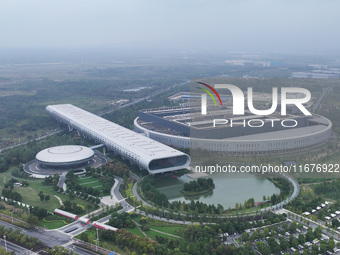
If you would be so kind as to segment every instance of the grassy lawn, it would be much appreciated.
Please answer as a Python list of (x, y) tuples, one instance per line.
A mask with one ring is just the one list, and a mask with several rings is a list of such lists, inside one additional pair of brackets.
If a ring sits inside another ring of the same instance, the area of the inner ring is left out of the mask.
[[(153, 229), (167, 233), (174, 235), (181, 236), (181, 231), (186, 229), (186, 226), (184, 225), (177, 224), (161, 221), (150, 218), (147, 218), (147, 224), (146, 224), (149, 228)], [(134, 220), (139, 223), (142, 216), (138, 215), (134, 217)]]
[(56, 215), (50, 215), (46, 217), (43, 220), (39, 221), (39, 226), (49, 229), (52, 229), (59, 228), (68, 224), (74, 221), (70, 220), (69, 220), (63, 217)]
[(178, 226), (156, 226), (150, 225), (150, 228), (167, 233), (179, 236), (181, 236), (181, 231), (186, 229), (184, 228), (186, 227)]
[(132, 233), (136, 235), (141, 237), (145, 237), (137, 227), (136, 226), (133, 228), (126, 228), (127, 231)]
[(156, 240), (156, 236), (158, 236), (170, 239), (175, 241), (176, 240), (180, 240), (178, 241), (183, 242), (183, 240), (182, 239), (171, 236), (164, 234), (160, 233), (150, 230), (144, 232), (151, 238), (151, 239)]
[(79, 177), (78, 180), (78, 182), (80, 185), (86, 183), (98, 181), (98, 178), (90, 177)]
[[(78, 181), (77, 179), (78, 184), (82, 186), (83, 187), (91, 187), (96, 190), (102, 190), (103, 183), (102, 182), (99, 178), (91, 177), (78, 177)], [(106, 194), (101, 194), (102, 196)]]
[(126, 191), (126, 196), (129, 197), (133, 196), (132, 189), (132, 188), (134, 184), (135, 183), (129, 183), (128, 185), (128, 189)]
[[(107, 242), (103, 241), (100, 241), (99, 244), (99, 246), (105, 248), (109, 250), (111, 250), (123, 255), (126, 254), (128, 254), (117, 246), (112, 243)], [(89, 229), (84, 232), (88, 234), (89, 239), (88, 243), (96, 244), (95, 243), (96, 235), (96, 231), (94, 227), (93, 227)], [(99, 239), (101, 240), (100, 236), (102, 231), (103, 230), (99, 230)], [(74, 238), (79, 239), (79, 237), (77, 236)]]
[[(20, 181), (24, 180), (29, 183), (29, 187), (15, 187), (13, 190), (21, 194), (23, 203), (37, 207), (43, 208), (51, 212), (55, 209), (61, 206), (58, 199), (54, 196), (56, 195), (64, 202), (70, 200), (85, 207), (90, 203), (83, 199), (76, 197), (72, 199), (69, 196), (55, 192), (52, 186), (46, 186), (42, 184), (42, 179), (35, 179), (33, 178), (23, 179), (11, 176), (11, 168), (7, 172), (1, 173), (0, 178), (0, 190), (4, 189), (4, 184), (12, 178), (18, 179)], [(50, 200), (41, 202), (38, 195), (41, 190), (45, 194), (50, 195)]]
[(55, 229), (65, 226), (65, 224), (61, 222), (49, 222), (47, 223), (43, 221), (39, 221), (38, 226), (49, 229)]

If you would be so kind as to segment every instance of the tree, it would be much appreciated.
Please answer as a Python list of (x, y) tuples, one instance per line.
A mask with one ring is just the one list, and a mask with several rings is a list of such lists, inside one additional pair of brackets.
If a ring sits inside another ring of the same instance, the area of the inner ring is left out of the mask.
[(340, 225), (340, 223), (338, 219), (333, 219), (332, 222), (332, 226), (337, 227), (339, 227)]
[(49, 201), (50, 199), (50, 195), (45, 195), (44, 199), (45, 201)]
[(44, 201), (45, 197), (45, 196), (41, 190), (38, 195), (40, 199), (40, 201)]
[(320, 243), (320, 253), (325, 254), (327, 250), (327, 248), (326, 244), (322, 243), (321, 245)]
[(293, 247), (297, 247), (299, 245), (299, 241), (295, 238), (293, 236), (292, 242), (291, 240), (291, 244)]
[(306, 237), (302, 234), (299, 234), (298, 239), (299, 244), (304, 245), (306, 241), (305, 238)]
[(249, 234), (245, 232), (243, 232), (241, 236), (242, 241), (248, 241), (249, 239)]
[(294, 221), (290, 224), (289, 229), (289, 231), (292, 233), (296, 231), (297, 227), (297, 225), (296, 221)]
[(335, 242), (333, 237), (330, 237), (329, 241), (327, 245), (327, 250), (329, 251), (333, 251), (335, 247)]
[(268, 236), (270, 231), (268, 227), (264, 228), (264, 236)]
[(88, 242), (89, 238), (88, 239), (88, 234), (86, 232), (82, 232), (79, 236), (80, 239), (85, 242)]
[(319, 226), (315, 228), (314, 231), (314, 235), (315, 237), (320, 239), (322, 235), (322, 228)]

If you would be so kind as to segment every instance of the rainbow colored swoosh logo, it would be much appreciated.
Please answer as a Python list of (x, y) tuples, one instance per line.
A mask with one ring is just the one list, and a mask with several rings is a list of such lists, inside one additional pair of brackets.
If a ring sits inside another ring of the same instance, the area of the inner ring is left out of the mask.
[[(221, 105), (222, 107), (222, 101), (218, 93), (217, 92), (212, 86), (202, 82), (196, 82), (210, 89), (217, 97), (218, 98)], [(204, 88), (198, 87), (197, 88), (201, 90), (202, 90), (208, 94), (213, 100), (215, 104), (216, 105), (217, 105), (216, 101), (214, 97), (210, 91)]]

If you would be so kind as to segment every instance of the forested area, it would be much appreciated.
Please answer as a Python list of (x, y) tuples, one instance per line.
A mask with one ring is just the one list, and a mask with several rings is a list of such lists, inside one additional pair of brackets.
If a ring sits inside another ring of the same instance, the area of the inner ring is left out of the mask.
[(313, 188), (315, 193), (324, 197), (336, 200), (339, 199), (340, 189), (340, 180), (335, 180), (331, 182), (324, 182), (316, 185), (312, 185), (312, 189)]
[(22, 233), (21, 232), (20, 230), (14, 230), (11, 228), (4, 228), (4, 226), (2, 225), (0, 225), (0, 235), (1, 237), (6, 236), (6, 239), (22, 246), (29, 249), (36, 248), (37, 248), (42, 245), (42, 243), (38, 238), (29, 236)]
[(128, 228), (128, 227), (132, 228), (135, 226), (133, 222), (132, 221), (130, 214), (126, 212), (124, 212), (120, 214), (117, 213), (119, 212), (113, 212), (109, 221), (109, 225), (118, 228)]
[[(4, 86), (0, 88), (7, 96), (2, 96), (0, 102), (0, 133), (5, 135), (0, 137), (0, 147), (15, 143), (16, 138), (31, 139), (39, 135), (41, 131), (44, 132), (55, 129), (58, 124), (45, 112), (45, 107), (50, 104), (70, 103), (96, 114), (109, 111), (117, 108), (117, 105), (111, 104), (114, 100), (126, 99), (131, 102), (135, 99), (148, 97), (154, 92), (185, 81), (193, 77), (203, 77), (219, 75), (224, 71), (225, 66), (197, 65), (194, 63), (172, 62), (162, 62), (161, 65), (151, 62), (147, 64), (143, 63), (134, 64), (133, 62), (128, 65), (115, 65), (104, 68), (92, 68), (80, 71), (77, 66), (75, 73), (67, 67), (67, 71), (66, 79), (61, 78), (55, 79), (49, 78), (42, 66), (36, 66), (37, 70), (35, 70), (37, 77), (40, 77), (41, 71), (45, 74), (42, 77), (30, 79), (25, 76), (14, 83), (15, 77), (8, 79), (1, 77), (1, 81), (11, 83), (11, 86)], [(130, 89), (140, 88), (145, 86), (145, 89), (134, 91), (123, 91)], [(161, 106), (150, 102), (145, 107)]]
[[(172, 240), (163, 236), (156, 236), (157, 243), (144, 237), (140, 237), (128, 232), (123, 228), (116, 231), (101, 231), (100, 235), (102, 239), (110, 243), (113, 243), (123, 250), (128, 251), (135, 255), (137, 254), (164, 255), (199, 255), (214, 254), (218, 255), (229, 254), (234, 255), (255, 254), (250, 245), (246, 245), (243, 247), (227, 246), (222, 243), (218, 234), (225, 233), (233, 234), (236, 231), (241, 231), (254, 227), (254, 225), (250, 223), (248, 218), (236, 218), (232, 221), (223, 219), (218, 224), (204, 225), (190, 225), (185, 228), (181, 234), (183, 237), (183, 241), (178, 241)], [(256, 221), (262, 223), (262, 219), (264, 220), (264, 224), (268, 225), (286, 220), (286, 215), (278, 215), (270, 213), (253, 219), (256, 226)], [(114, 214), (110, 221), (111, 225), (116, 226), (129, 227), (133, 225), (129, 214), (121, 215)], [(86, 235), (80, 235), (79, 237), (86, 242)]]
[(43, 140), (29, 142), (28, 144), (7, 150), (0, 155), (0, 172), (6, 171), (10, 165), (15, 165), (27, 163), (31, 160), (35, 159), (36, 154), (40, 151), (46, 148), (54, 146), (63, 145), (79, 144), (81, 142), (79, 136), (73, 136), (70, 134), (56, 134), (58, 135), (51, 136)]
[(141, 190), (145, 198), (150, 201), (154, 203), (159, 206), (168, 207), (169, 202), (167, 198), (164, 194), (154, 187), (153, 183), (154, 185), (155, 180), (153, 176), (148, 176), (144, 178), (140, 184)]
[(279, 195), (273, 194), (271, 197), (271, 201), (273, 205), (277, 204), (278, 202), (282, 201), (291, 193), (292, 189), (292, 184), (285, 178), (269, 178), (270, 181), (274, 183), (274, 185), (280, 189), (280, 193)]
[(2, 192), (2, 196), (13, 200), (21, 202), (22, 201), (22, 197), (21, 194), (10, 189), (3, 189)]
[(183, 191), (186, 193), (200, 193), (200, 192), (213, 190), (215, 187), (214, 182), (213, 184), (213, 179), (209, 178), (199, 178), (196, 180), (194, 180), (187, 183), (184, 183)]

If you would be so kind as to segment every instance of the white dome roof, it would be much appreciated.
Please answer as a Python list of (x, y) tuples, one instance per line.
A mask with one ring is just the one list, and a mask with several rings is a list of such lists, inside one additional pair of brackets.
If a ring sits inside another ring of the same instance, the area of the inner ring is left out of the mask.
[(74, 164), (82, 162), (87, 160), (94, 156), (94, 151), (91, 149), (87, 147), (76, 145), (67, 145), (63, 146), (58, 146), (45, 149), (41, 151), (36, 155), (36, 159), (41, 162), (47, 164), (57, 165), (58, 164), (62, 165), (65, 164)]

